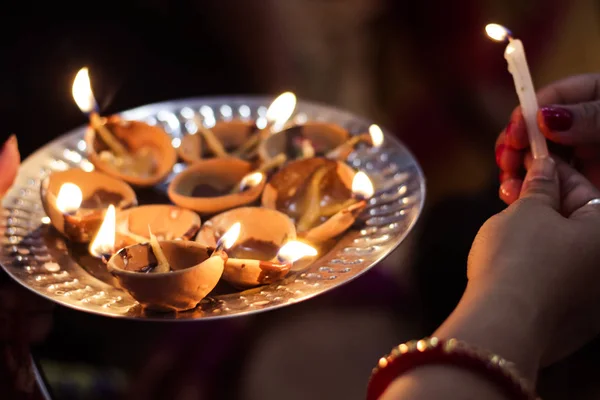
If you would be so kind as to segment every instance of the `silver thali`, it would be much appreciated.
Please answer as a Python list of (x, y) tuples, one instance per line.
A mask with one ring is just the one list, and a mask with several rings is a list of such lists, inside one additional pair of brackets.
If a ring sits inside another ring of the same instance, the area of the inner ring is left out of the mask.
[[(356, 150), (347, 160), (354, 168), (365, 171), (374, 183), (376, 192), (360, 219), (360, 223), (340, 238), (333, 248), (304, 270), (290, 273), (283, 281), (242, 292), (213, 293), (195, 309), (187, 312), (161, 314), (147, 312), (127, 293), (111, 284), (110, 278), (100, 263), (84, 262), (71, 245), (58, 235), (48, 223), (40, 201), (39, 188), (41, 180), (54, 170), (73, 168), (92, 170), (93, 166), (86, 158), (85, 143), (82, 139), (86, 127), (80, 127), (51, 142), (30, 156), (23, 162), (14, 186), (4, 199), (0, 213), (0, 262), (5, 271), (19, 283), (41, 296), (68, 307), (106, 316), (148, 320), (205, 320), (242, 315), (281, 307), (313, 297), (350, 281), (374, 266), (399, 245), (414, 225), (422, 210), (425, 196), (425, 181), (418, 163), (407, 149), (384, 129), (385, 141), (381, 148)], [(121, 113), (122, 117), (162, 125), (173, 138), (173, 145), (178, 147), (182, 136), (195, 129), (197, 123), (231, 119), (262, 119), (272, 98), (246, 97), (220, 97), (183, 99), (144, 106)], [(293, 119), (300, 123), (307, 120), (317, 120), (337, 123), (355, 134), (366, 131), (371, 122), (335, 108), (307, 102), (299, 102)], [(153, 189), (155, 195), (162, 196), (167, 187), (165, 182)], [(186, 167), (177, 163), (170, 178)], [(141, 204), (145, 203), (143, 195), (138, 195)]]

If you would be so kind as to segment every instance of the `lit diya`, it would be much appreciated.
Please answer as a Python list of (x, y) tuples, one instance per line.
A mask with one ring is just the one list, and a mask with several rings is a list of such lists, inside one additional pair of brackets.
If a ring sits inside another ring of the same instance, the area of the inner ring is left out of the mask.
[(263, 174), (251, 174), (253, 170), (251, 164), (245, 161), (230, 157), (203, 160), (189, 167), (173, 178), (168, 188), (168, 195), (172, 202), (182, 207), (206, 214), (212, 214), (251, 203), (258, 199), (265, 185), (265, 179)]
[(192, 164), (210, 155), (214, 157), (223, 157), (231, 154), (235, 155), (236, 150), (247, 141), (249, 137), (256, 133), (259, 129), (253, 121), (235, 120), (229, 121), (219, 121), (213, 127), (209, 128), (202, 126), (198, 126), (198, 130), (183, 137), (178, 152), (180, 157), (188, 164)]
[(361, 143), (371, 147), (379, 147), (383, 141), (383, 133), (377, 125), (370, 125), (369, 132), (350, 136), (347, 130), (337, 124), (314, 121), (292, 126), (268, 137), (262, 142), (259, 148), (259, 154), (262, 159), (270, 159), (281, 153), (285, 154), (289, 159), (317, 157), (322, 156), (334, 159), (345, 160)]
[[(265, 117), (256, 121), (255, 125), (259, 127), (259, 130), (252, 133), (244, 143), (232, 153), (234, 156), (246, 159), (253, 159), (260, 151), (260, 144), (271, 135), (283, 129), (294, 112), (297, 103), (296, 96), (291, 92), (285, 92), (275, 98), (267, 109)], [(263, 161), (268, 161), (269, 159), (263, 158)], [(278, 154), (274, 154), (272, 158)]]
[(97, 105), (92, 92), (87, 68), (83, 68), (78, 73), (73, 83), (72, 92), (75, 101), (82, 112), (89, 114), (90, 126), (85, 135), (89, 159), (97, 169), (137, 186), (149, 186), (154, 185), (164, 180), (171, 171), (177, 159), (177, 154), (171, 143), (171, 138), (162, 128), (137, 121), (125, 121), (116, 116), (101, 118), (97, 112)]
[[(287, 242), (296, 238), (296, 233), (293, 221), (286, 215), (275, 210), (257, 207), (242, 207), (222, 213), (205, 222), (197, 236), (196, 241), (207, 246), (216, 246), (217, 241), (236, 222), (240, 223), (243, 228), (235, 244), (227, 251), (228, 257), (222, 278), (234, 286), (243, 288), (272, 283), (281, 279), (287, 275), (293, 262), (313, 252), (300, 251), (282, 260), (277, 258), (281, 248)], [(299, 254), (298, 258), (292, 261), (288, 259)]]
[(298, 236), (312, 243), (318, 243), (337, 236), (349, 228), (366, 206), (366, 200), (373, 195), (373, 186), (367, 175), (361, 172), (357, 173), (347, 165), (339, 161), (322, 158), (312, 158), (289, 163), (273, 176), (265, 187), (262, 197), (263, 206), (281, 211), (291, 217), (295, 223)]
[[(132, 245), (120, 250), (110, 258), (107, 265), (108, 269), (118, 281), (120, 286), (128, 292), (147, 309), (157, 311), (183, 311), (194, 308), (201, 300), (213, 290), (222, 275), (225, 263), (228, 257), (224, 250), (230, 247), (237, 239), (233, 233), (223, 235), (223, 240), (220, 244), (221, 249), (216, 251), (214, 247), (208, 247), (196, 242), (179, 240), (171, 241), (160, 241), (152, 234), (150, 243)], [(237, 228), (239, 234), (239, 224)]]
[(195, 212), (172, 205), (143, 205), (118, 212), (116, 218), (116, 237), (115, 248), (118, 249), (138, 243), (148, 242), (150, 238), (149, 232), (151, 232), (156, 236), (158, 240), (173, 240), (177, 239), (190, 240), (195, 236), (201, 224), (200, 218)]
[(104, 217), (105, 210), (111, 205), (115, 205), (117, 209), (125, 209), (136, 205), (137, 201), (135, 193), (129, 185), (122, 181), (105, 174), (96, 171), (88, 172), (78, 169), (68, 169), (70, 170), (53, 172), (41, 182), (40, 193), (43, 207), (53, 226), (68, 239), (75, 242), (89, 242), (100, 226)]

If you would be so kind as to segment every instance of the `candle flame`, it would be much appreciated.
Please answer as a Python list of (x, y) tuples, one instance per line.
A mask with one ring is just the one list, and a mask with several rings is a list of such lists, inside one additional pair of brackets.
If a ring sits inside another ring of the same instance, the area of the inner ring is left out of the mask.
[(277, 258), (282, 262), (293, 263), (304, 257), (315, 257), (318, 253), (316, 249), (305, 243), (298, 241), (289, 241), (282, 246), (277, 254)]
[(500, 42), (504, 41), (511, 36), (511, 32), (506, 28), (498, 24), (492, 23), (487, 25), (486, 25), (485, 29), (488, 36), (492, 39)]
[(372, 197), (374, 193), (374, 188), (372, 183), (367, 174), (359, 170), (355, 175), (353, 179), (352, 186), (352, 191), (354, 195), (359, 196), (365, 199)]
[(83, 195), (81, 190), (76, 184), (70, 183), (64, 183), (60, 188), (56, 200), (56, 206), (59, 211), (63, 213), (66, 213), (77, 210), (81, 204), (83, 199)]
[(373, 146), (374, 147), (380, 147), (384, 140), (384, 135), (380, 127), (376, 124), (372, 124), (369, 128), (369, 135), (370, 135)]
[(72, 95), (76, 103), (82, 112), (87, 113), (93, 111), (96, 107), (96, 102), (91, 87), (88, 68), (86, 67), (80, 69), (73, 82), (72, 89)]
[(232, 247), (237, 240), (240, 234), (241, 229), (241, 225), (239, 222), (235, 222), (229, 229), (226, 233), (221, 236), (217, 243), (217, 248), (222, 247), (228, 249)]
[(274, 132), (281, 129), (292, 115), (295, 109), (297, 100), (295, 94), (291, 92), (284, 92), (275, 99), (267, 109), (266, 116), (267, 121), (272, 124), (272, 128)]
[(93, 256), (98, 257), (107, 254), (112, 254), (114, 250), (116, 232), (116, 212), (115, 207), (111, 204), (107, 209), (104, 219), (95, 237), (89, 247), (89, 251)]
[(244, 190), (248, 188), (254, 187), (261, 183), (264, 178), (264, 174), (261, 172), (254, 172), (248, 174), (241, 179), (240, 184), (240, 190)]

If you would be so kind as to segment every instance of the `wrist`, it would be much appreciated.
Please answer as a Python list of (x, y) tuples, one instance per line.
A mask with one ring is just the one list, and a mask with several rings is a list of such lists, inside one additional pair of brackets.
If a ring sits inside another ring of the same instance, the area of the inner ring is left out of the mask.
[(537, 307), (525, 297), (518, 296), (509, 289), (496, 285), (487, 285), (477, 282), (477, 284), (469, 283), (463, 297), (454, 311), (436, 332), (434, 335), (443, 339), (456, 338), (498, 354), (516, 364), (517, 368), (524, 377), (534, 383), (545, 346), (544, 334), (547, 325)]

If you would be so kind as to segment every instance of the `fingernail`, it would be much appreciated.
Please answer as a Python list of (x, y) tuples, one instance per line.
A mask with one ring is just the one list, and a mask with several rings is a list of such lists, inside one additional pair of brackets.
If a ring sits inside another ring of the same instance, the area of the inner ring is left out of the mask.
[(541, 179), (546, 180), (551, 180), (555, 178), (556, 170), (556, 165), (554, 161), (551, 157), (544, 157), (542, 158), (533, 159), (531, 165), (527, 174), (527, 180)]
[(571, 112), (567, 109), (559, 107), (550, 106), (546, 107), (542, 107), (540, 110), (544, 120), (544, 124), (551, 130), (560, 132), (569, 130), (572, 126), (573, 122), (573, 116)]
[(501, 163), (502, 155), (506, 148), (506, 146), (502, 144), (496, 148), (495, 154), (496, 162), (499, 167), (501, 166), (500, 163)]

